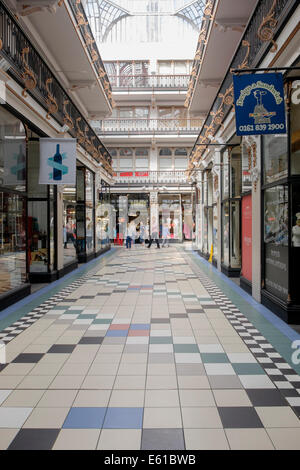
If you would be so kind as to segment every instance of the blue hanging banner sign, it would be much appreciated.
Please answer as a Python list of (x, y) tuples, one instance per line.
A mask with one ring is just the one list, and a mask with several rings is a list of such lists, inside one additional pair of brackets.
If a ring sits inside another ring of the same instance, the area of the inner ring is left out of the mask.
[(281, 73), (266, 73), (264, 74), (246, 74), (233, 76), (236, 123), (236, 134), (240, 136), (245, 135), (286, 134), (285, 105), (283, 83), (283, 78)]

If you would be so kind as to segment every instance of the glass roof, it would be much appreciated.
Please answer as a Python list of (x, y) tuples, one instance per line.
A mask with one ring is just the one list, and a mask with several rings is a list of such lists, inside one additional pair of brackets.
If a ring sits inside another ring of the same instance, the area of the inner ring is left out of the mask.
[(94, 36), (97, 42), (104, 42), (107, 35), (114, 24), (121, 19), (129, 16), (129, 12), (125, 9), (108, 0), (86, 0), (84, 3), (85, 11), (89, 21)]
[[(109, 34), (117, 23), (121, 22), (123, 30), (128, 23), (128, 28), (135, 28), (139, 25), (134, 22), (124, 23), (124, 19), (130, 17), (135, 17), (138, 23), (139, 21), (144, 29), (149, 27), (149, 21), (152, 21), (151, 28), (160, 29), (165, 27), (167, 19), (162, 22), (162, 17), (167, 17), (175, 19), (176, 17), (188, 23), (193, 29), (199, 31), (205, 6), (207, 0), (195, 0), (191, 2), (190, 0), (115, 0), (114, 2), (110, 0), (83, 0), (83, 4), (92, 30), (97, 43), (103, 43), (107, 41)], [(157, 30), (155, 35), (151, 34), (158, 39), (161, 35)], [(113, 34), (122, 37), (119, 26), (116, 34)], [(181, 26), (174, 23), (172, 27), (177, 29)], [(157, 20), (153, 19), (157, 16)], [(145, 22), (148, 17), (147, 24)]]
[(175, 14), (176, 15), (182, 17), (186, 20), (191, 22), (194, 26), (195, 28), (200, 29), (201, 24), (204, 10), (205, 8), (206, 0), (197, 0), (192, 2), (186, 6), (178, 10)]

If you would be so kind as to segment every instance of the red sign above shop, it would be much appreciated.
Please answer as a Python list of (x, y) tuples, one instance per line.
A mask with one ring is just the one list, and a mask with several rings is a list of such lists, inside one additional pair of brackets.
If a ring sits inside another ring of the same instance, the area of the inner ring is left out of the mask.
[(133, 172), (120, 172), (120, 176), (123, 177), (131, 177), (133, 176)]

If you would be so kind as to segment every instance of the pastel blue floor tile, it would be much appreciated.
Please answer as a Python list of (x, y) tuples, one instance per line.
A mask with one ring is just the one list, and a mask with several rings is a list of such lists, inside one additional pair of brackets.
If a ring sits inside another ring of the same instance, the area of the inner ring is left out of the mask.
[(143, 408), (135, 408), (131, 407), (127, 408), (115, 407), (117, 408), (108, 408), (103, 427), (105, 429), (142, 429), (143, 412)]
[(106, 336), (115, 337), (126, 337), (128, 334), (128, 330), (109, 330), (108, 332), (107, 330)]
[(235, 363), (231, 365), (234, 369), (237, 375), (252, 375), (265, 374), (264, 370), (263, 369), (259, 364), (251, 363)]
[(106, 410), (106, 407), (93, 408), (95, 407), (75, 407), (71, 408), (67, 416), (63, 425), (63, 428), (78, 429), (97, 429), (102, 428), (102, 426)]
[(149, 330), (150, 328), (150, 324), (131, 324), (130, 329), (135, 330)]
[(199, 350), (197, 345), (195, 344), (174, 344), (174, 349), (175, 353), (199, 353)]
[(201, 358), (203, 363), (226, 363), (230, 362), (226, 354), (222, 353), (201, 353)]

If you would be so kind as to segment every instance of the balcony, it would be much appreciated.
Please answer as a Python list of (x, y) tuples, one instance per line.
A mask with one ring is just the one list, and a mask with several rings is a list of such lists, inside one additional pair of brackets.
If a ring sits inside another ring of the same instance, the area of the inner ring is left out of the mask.
[(110, 75), (109, 78), (113, 91), (128, 91), (128, 92), (142, 89), (146, 91), (149, 90), (163, 90), (167, 89), (182, 90), (186, 90), (188, 86), (189, 80), (190, 75), (120, 75)]
[(97, 134), (102, 136), (121, 135), (137, 135), (141, 134), (145, 135), (159, 135), (163, 134), (170, 135), (168, 134), (183, 135), (181, 134), (192, 135), (197, 134), (202, 124), (202, 120), (200, 119), (179, 118), (165, 119), (127, 118), (129, 119), (110, 119), (99, 121), (95, 121), (91, 123)]
[(187, 181), (186, 170), (157, 171), (153, 171), (147, 170), (145, 171), (122, 171), (114, 172), (114, 180), (117, 185), (126, 185), (130, 184), (137, 185), (153, 185), (157, 184), (161, 185), (180, 184), (180, 185), (191, 184)]
[(61, 126), (68, 126), (68, 131), (69, 135), (77, 139), (79, 144), (96, 160), (103, 163), (104, 168), (111, 173), (111, 158), (107, 150), (92, 128), (72, 100), (35, 48), (16, 20), (1, 2), (0, 7), (0, 35), (1, 45), (0, 58), (5, 59), (7, 66), (6, 73), (23, 88), (22, 95), (22, 99), (26, 98), (29, 94), (44, 109), (46, 119), (54, 118)]

